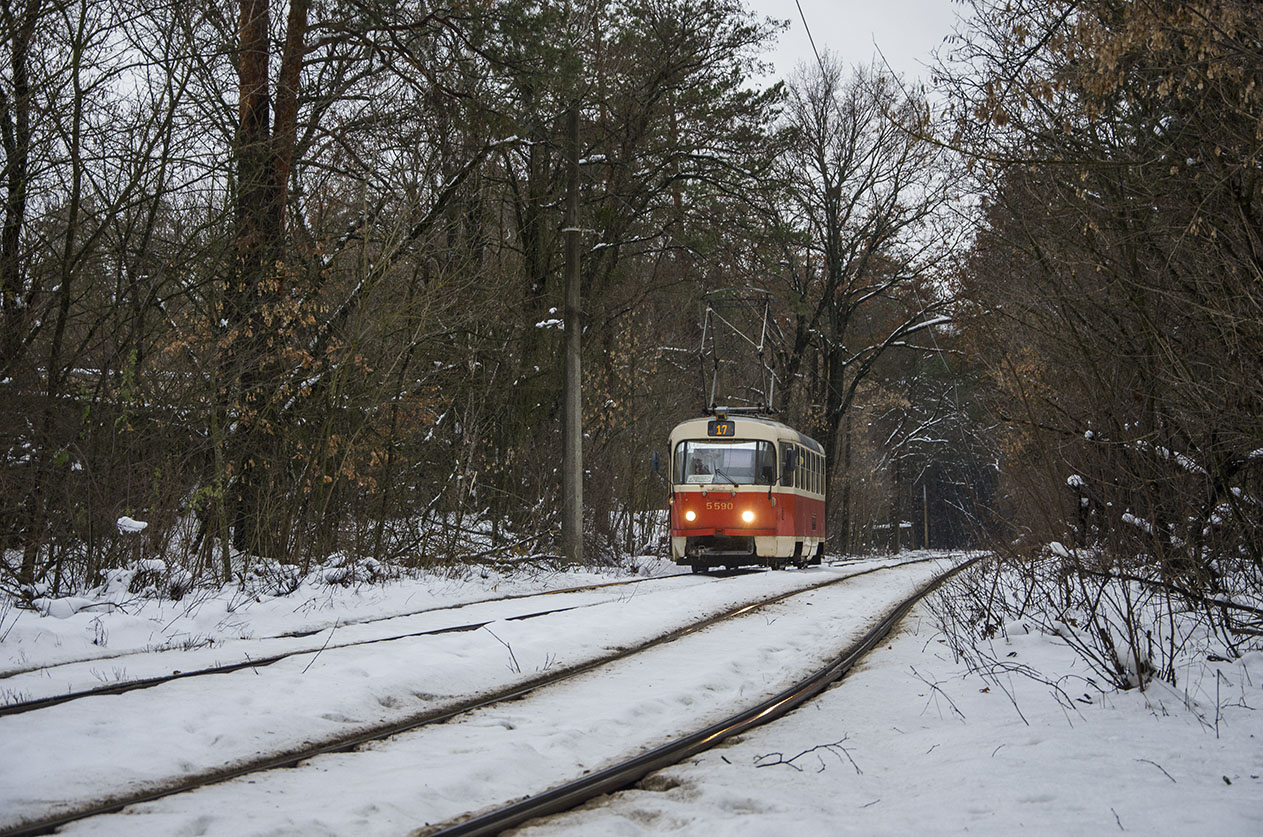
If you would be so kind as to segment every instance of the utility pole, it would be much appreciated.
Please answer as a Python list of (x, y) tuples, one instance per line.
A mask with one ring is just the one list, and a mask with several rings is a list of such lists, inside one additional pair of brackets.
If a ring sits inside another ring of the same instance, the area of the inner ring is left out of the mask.
[(928, 502), (928, 494), (927, 483), (923, 481), (923, 549), (929, 549), (929, 525)]
[(568, 115), (567, 135), (568, 179), (567, 187), (565, 241), (566, 246), (564, 319), (565, 323), (565, 352), (563, 458), (563, 504), (562, 535), (565, 558), (571, 563), (583, 564), (583, 511), (581, 313), (580, 278), (580, 232), (578, 220), (578, 144), (579, 107), (577, 98), (572, 102)]

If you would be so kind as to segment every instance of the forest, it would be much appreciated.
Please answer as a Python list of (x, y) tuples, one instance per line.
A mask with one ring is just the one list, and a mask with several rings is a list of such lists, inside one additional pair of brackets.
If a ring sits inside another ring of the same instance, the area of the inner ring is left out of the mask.
[[(108, 567), (159, 558), (170, 591), (334, 564), (355, 574), (557, 555), (561, 538), (564, 359), (567, 328), (581, 334), (584, 558), (597, 564), (660, 549), (666, 488), (648, 465), (672, 426), (704, 406), (700, 304), (766, 292), (775, 325), (764, 362), (776, 369), (779, 415), (823, 443), (829, 462), (829, 552), (854, 553), (915, 547), (992, 549), (1038, 575), (1049, 597), (1088, 591), (1096, 578), (1140, 579), (1218, 616), (1236, 637), (1260, 634), (1263, 527), (1263, 10), (1248, 0), (971, 0), (923, 86), (844, 55), (807, 55), (789, 79), (763, 82), (763, 57), (785, 23), (756, 17), (738, 0), (497, 0), (436, 2), (271, 0), (0, 0), (3, 229), (0, 240), (0, 587), (19, 598), (89, 589)], [(567, 264), (578, 266), (579, 307), (565, 300)], [(723, 358), (740, 381), (740, 346)]]

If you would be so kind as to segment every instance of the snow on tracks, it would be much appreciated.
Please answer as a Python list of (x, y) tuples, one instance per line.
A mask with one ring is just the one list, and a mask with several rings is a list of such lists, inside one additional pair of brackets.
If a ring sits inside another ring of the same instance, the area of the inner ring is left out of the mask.
[[(633, 588), (598, 605), (566, 610), (528, 621), (497, 621), (484, 630), (325, 650), (315, 657), (288, 659), (257, 673), (250, 669), (120, 696), (91, 698), (27, 715), (1, 719), (11, 761), (24, 769), (0, 773), (0, 805), (9, 826), (73, 809), (88, 800), (138, 794), (176, 777), (204, 774), (318, 741), (331, 741), (453, 703), (603, 657), (771, 592), (790, 591), (854, 571), (828, 568), (806, 573), (765, 573), (722, 580), (699, 578), (696, 583)], [(269, 829), (262, 810), (283, 818), (281, 828), (360, 832), (360, 801), (374, 809), (371, 831), (390, 833), (453, 816), (484, 804), (468, 794), (472, 786), (514, 795), (513, 787), (580, 773), (590, 761), (609, 760), (605, 750), (584, 756), (592, 732), (612, 725), (626, 734), (602, 739), (619, 751), (642, 745), (646, 735), (660, 735), (663, 723), (729, 707), (733, 700), (768, 689), (797, 669), (796, 657), (838, 647), (832, 626), (824, 636), (799, 623), (808, 610), (826, 607), (794, 601), (740, 619), (753, 634), (734, 635), (716, 628), (592, 673), (523, 701), (490, 707), (453, 722), (402, 735), (354, 754), (331, 754), (305, 763), (297, 770), (275, 772), (130, 809), (124, 830), (163, 833), (209, 817), (210, 831), (240, 833)], [(857, 620), (872, 603), (860, 594), (886, 573), (834, 589), (855, 589), (847, 616)], [(540, 749), (580, 755), (557, 760), (559, 775), (538, 770)], [(554, 695), (591, 683), (598, 686), (572, 705), (554, 704)], [(100, 817), (74, 828), (124, 828), (114, 817)], [(293, 779), (316, 794), (300, 801), (284, 786)], [(256, 796), (264, 787), (290, 800), (279, 807)], [(467, 753), (464, 767), (454, 769), (451, 754)], [(472, 731), (470, 739), (446, 737)]]

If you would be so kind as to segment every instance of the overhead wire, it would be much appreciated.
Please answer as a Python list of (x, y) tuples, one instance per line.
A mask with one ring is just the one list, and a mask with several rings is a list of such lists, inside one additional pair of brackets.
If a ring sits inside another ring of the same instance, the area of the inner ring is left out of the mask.
[(823, 74), (826, 74), (825, 68), (819, 52), (816, 46), (800, 2), (795, 0), (795, 3), (800, 15), (800, 18), (818, 64)]

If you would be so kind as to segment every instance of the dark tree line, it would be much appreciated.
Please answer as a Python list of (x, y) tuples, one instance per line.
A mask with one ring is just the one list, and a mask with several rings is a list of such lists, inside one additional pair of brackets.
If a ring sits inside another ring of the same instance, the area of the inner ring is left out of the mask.
[[(1098, 616), (1117, 592), (1120, 631), (1087, 631), (1124, 686), (1147, 678), (1118, 660), (1151, 660), (1154, 672), (1174, 680), (1168, 664), (1185, 637), (1147, 631), (1142, 605), (1201, 610), (1232, 647), (1259, 631), (1258, 610), (1244, 605), (1263, 583), (1263, 201), (1261, 113), (1263, 8), (1237, 0), (1113, 2), (1109, 0), (1025, 0), (987, 6), (953, 47), (958, 63), (944, 74), (957, 106), (956, 142), (970, 154), (980, 186), (981, 225), (961, 280), (961, 319), (968, 351), (986, 368), (989, 403), (1000, 424), (1000, 520), (1014, 553), (1029, 558), (1054, 541), (1062, 609), (1083, 593)], [(1111, 579), (1140, 585), (1106, 586)]]
[[(776, 29), (732, 0), (515, 0), (478, 4), (325, 3), (0, 0), (0, 139), (3, 145), (3, 227), (0, 234), (0, 532), (5, 584), (71, 589), (144, 549), (209, 580), (225, 580), (256, 563), (372, 559), (416, 565), (555, 550), (560, 503), (561, 368), (567, 117), (578, 116), (587, 534), (597, 558), (648, 548), (664, 495), (646, 463), (673, 423), (697, 412), (698, 301), (711, 288), (764, 287), (776, 296), (786, 417), (825, 438), (835, 459), (837, 547), (868, 545), (891, 515), (891, 491), (906, 492), (942, 448), (915, 446), (909, 422), (889, 422), (882, 404), (932, 412), (949, 387), (911, 387), (907, 365), (930, 364), (947, 376), (956, 335), (942, 328), (952, 251), (942, 212), (949, 198), (946, 155), (920, 137), (925, 104), (883, 72), (809, 64), (789, 86), (751, 81)], [(150, 523), (143, 536), (120, 534), (114, 522), (124, 514)], [(876, 439), (894, 433), (906, 456), (894, 460)]]

